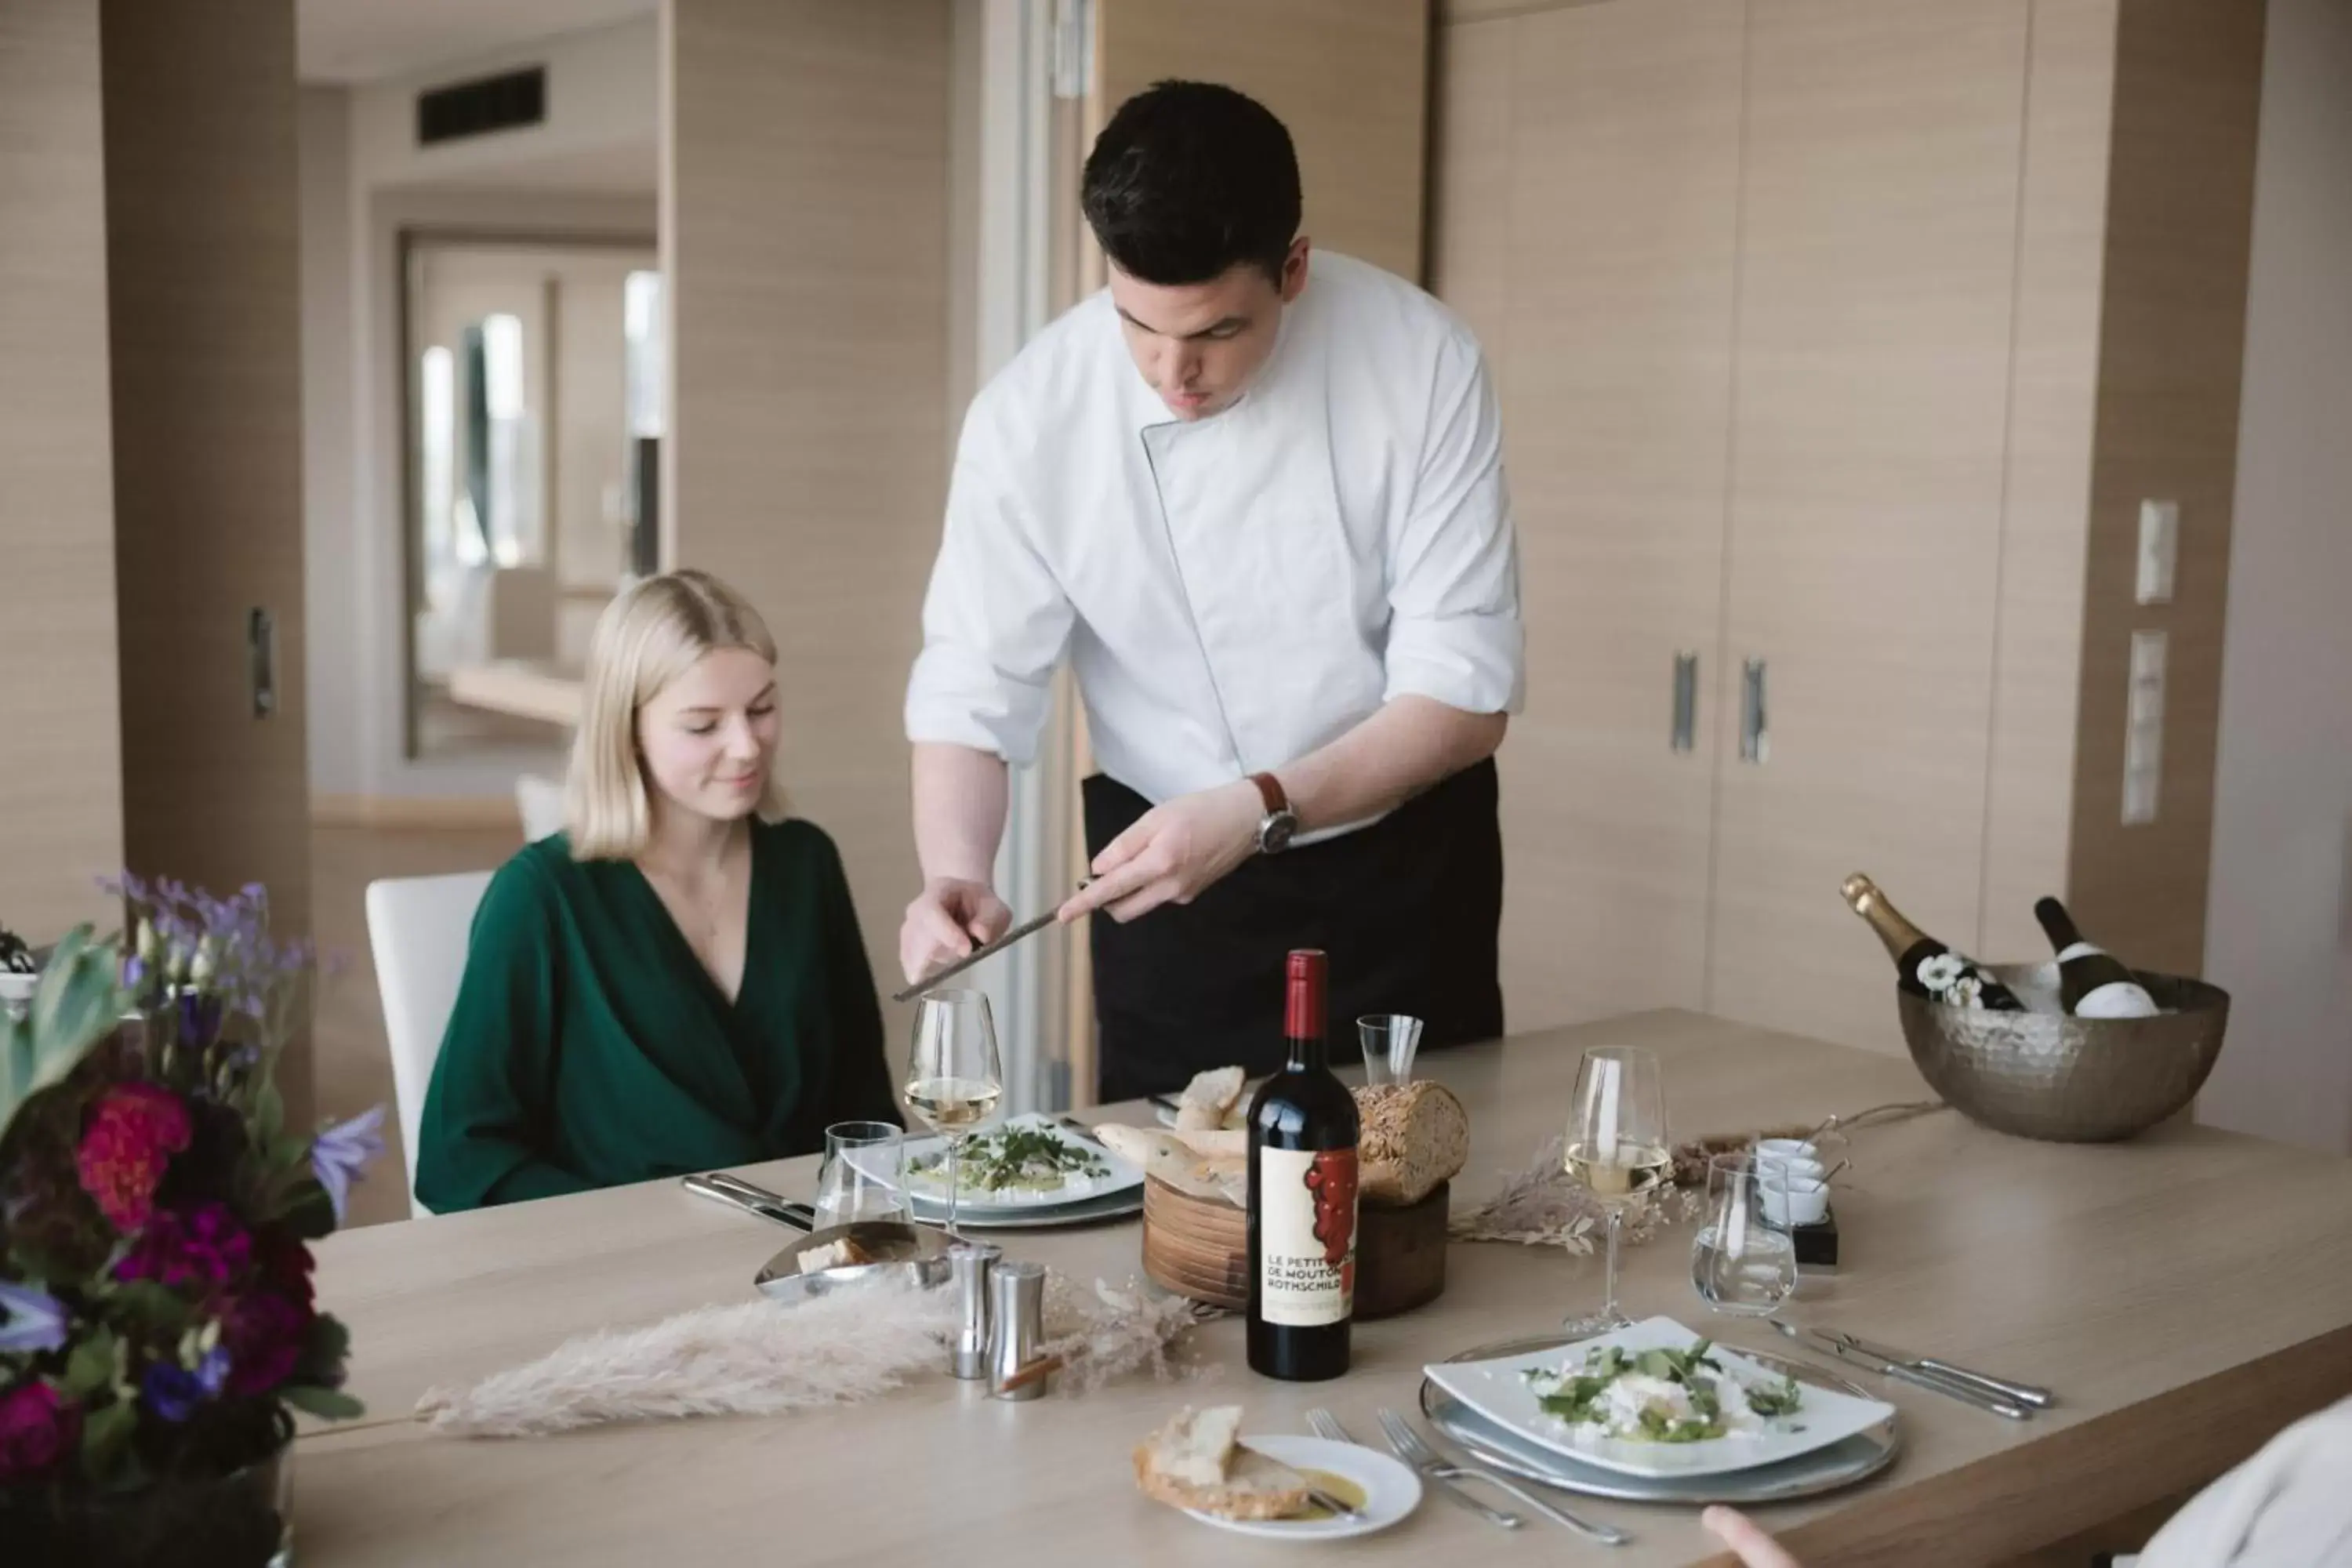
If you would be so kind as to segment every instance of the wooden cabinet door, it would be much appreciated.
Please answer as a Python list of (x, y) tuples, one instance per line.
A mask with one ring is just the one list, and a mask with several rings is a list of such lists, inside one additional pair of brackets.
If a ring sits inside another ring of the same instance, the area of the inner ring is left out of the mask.
[(1423, 219), (1428, 117), (1429, 7), (1425, 0), (1095, 0), (1095, 73), (1089, 105), (1097, 127), (1127, 99), (1161, 79), (1182, 79), (1219, 82), (1256, 98), (1286, 123), (1297, 152), (1304, 191), (1304, 228), (1318, 247), (1336, 250), (1418, 281), (1423, 276)]
[[(1899, 1051), (1887, 958), (1838, 896), (1841, 878), (1863, 868), (1921, 926), (1967, 944), (1979, 918), (2029, 12), (2028, 0), (1751, 0), (1749, 28), (1726, 647), (1716, 690), (1721, 745), (1707, 1005), (1724, 1016)], [(1739, 667), (1762, 660), (1765, 756), (1742, 762)]]
[[(1665, 0), (1572, 7), (1449, 26), (1442, 76), (1433, 280), (1480, 332), (1501, 387), (1528, 646), (1528, 702), (1501, 752), (1507, 877), (1503, 976), (1511, 1027), (1541, 1026), (1703, 999), (1714, 770), (1719, 732), (1709, 721), (1719, 649), (1732, 346), (1744, 13), (1742, 0)], [(1677, 656), (1691, 659), (1696, 698), (1686, 749), (1673, 741)]]

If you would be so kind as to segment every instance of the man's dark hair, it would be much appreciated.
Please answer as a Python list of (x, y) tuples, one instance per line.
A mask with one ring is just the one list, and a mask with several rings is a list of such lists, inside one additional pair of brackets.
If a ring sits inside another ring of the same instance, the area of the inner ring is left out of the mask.
[(1197, 284), (1213, 279), (1238, 264), (1256, 265), (1276, 282), (1301, 221), (1301, 181), (1291, 137), (1280, 121), (1261, 104), (1231, 88), (1207, 83), (1168, 79), (1123, 102), (1104, 129), (1085, 163), (1081, 206), (1109, 261), (1133, 278), (1159, 285)]

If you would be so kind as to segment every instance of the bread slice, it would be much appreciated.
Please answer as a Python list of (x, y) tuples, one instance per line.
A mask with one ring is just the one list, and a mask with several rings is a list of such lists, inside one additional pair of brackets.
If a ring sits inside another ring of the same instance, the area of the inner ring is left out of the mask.
[(1196, 1074), (1180, 1097), (1175, 1124), (1179, 1131), (1211, 1130), (1223, 1127), (1239, 1099), (1245, 1081), (1245, 1073), (1240, 1066), (1231, 1066)]
[(798, 1255), (795, 1261), (799, 1273), (808, 1274), (835, 1268), (860, 1266), (875, 1262), (874, 1257), (852, 1237), (842, 1237), (828, 1244), (806, 1249)]
[(1188, 1406), (1133, 1451), (1133, 1464), (1139, 1489), (1148, 1496), (1171, 1506), (1234, 1520), (1275, 1520), (1299, 1514), (1309, 1507), (1307, 1481), (1286, 1466), (1236, 1443), (1242, 1407), (1230, 1405), (1195, 1411)]
[(1354, 1091), (1360, 1117), (1359, 1202), (1391, 1207), (1415, 1204), (1464, 1168), (1470, 1146), (1467, 1111), (1450, 1089), (1433, 1080), (1423, 1079), (1402, 1085), (1360, 1088)]

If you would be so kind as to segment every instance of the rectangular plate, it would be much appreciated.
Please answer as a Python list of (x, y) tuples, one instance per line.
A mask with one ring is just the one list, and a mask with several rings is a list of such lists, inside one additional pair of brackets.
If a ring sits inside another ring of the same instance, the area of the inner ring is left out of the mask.
[[(963, 1216), (1024, 1213), (1094, 1204), (1127, 1191), (1139, 1194), (1144, 1180), (1141, 1169), (1087, 1137), (1081, 1137), (1045, 1114), (1033, 1112), (1013, 1117), (985, 1131), (992, 1133), (1011, 1126), (1039, 1129), (1087, 1150), (1109, 1168), (1107, 1175), (1091, 1178), (1067, 1177), (1060, 1191), (990, 1194), (967, 1185), (962, 1191), (959, 1208)], [(945, 1215), (947, 1194), (943, 1168), (933, 1182), (920, 1179), (913, 1168), (916, 1160), (944, 1152), (944, 1142), (935, 1136), (910, 1138), (905, 1145), (908, 1194), (919, 1215), (928, 1220)]]
[[(1579, 1438), (1565, 1423), (1544, 1413), (1521, 1374), (1527, 1369), (1580, 1365), (1589, 1349), (1613, 1344), (1632, 1352), (1653, 1348), (1686, 1349), (1703, 1337), (1669, 1318), (1658, 1317), (1578, 1343), (1488, 1361), (1433, 1363), (1423, 1369), (1428, 1379), (1485, 1417), (1520, 1437), (1591, 1465), (1637, 1477), (1693, 1477), (1721, 1474), (1783, 1462), (1846, 1440), (1890, 1418), (1892, 1405), (1806, 1384), (1797, 1414), (1774, 1421), (1764, 1434), (1679, 1444)], [(1779, 1374), (1719, 1344), (1710, 1352), (1727, 1372), (1745, 1383), (1777, 1382)]]

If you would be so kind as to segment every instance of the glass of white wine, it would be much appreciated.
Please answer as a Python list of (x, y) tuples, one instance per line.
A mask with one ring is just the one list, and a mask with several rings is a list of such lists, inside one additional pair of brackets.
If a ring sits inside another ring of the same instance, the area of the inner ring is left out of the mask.
[(986, 994), (972, 989), (941, 989), (925, 993), (919, 1000), (904, 1098), (910, 1110), (940, 1135), (947, 1147), (949, 1186), (947, 1232), (958, 1237), (961, 1148), (966, 1137), (991, 1116), (1001, 1096), (1003, 1074), (992, 1012)]
[(1605, 1206), (1607, 1215), (1603, 1302), (1598, 1313), (1570, 1317), (1563, 1325), (1570, 1334), (1594, 1336), (1629, 1324), (1617, 1301), (1618, 1258), (1623, 1211), (1667, 1177), (1671, 1167), (1659, 1061), (1648, 1051), (1632, 1047), (1608, 1047), (1586, 1051), (1580, 1063), (1566, 1136), (1566, 1172)]

